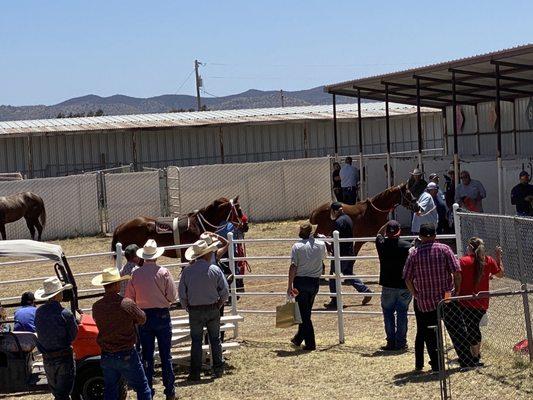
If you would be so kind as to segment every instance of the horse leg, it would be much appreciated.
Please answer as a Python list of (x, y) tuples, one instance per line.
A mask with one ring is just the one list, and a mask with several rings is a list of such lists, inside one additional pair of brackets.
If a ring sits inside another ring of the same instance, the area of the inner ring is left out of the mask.
[(34, 225), (37, 230), (38, 236), (38, 241), (42, 241), (41, 240), (43, 229), (43, 227), (38, 218), (37, 217), (34, 221)]
[(32, 219), (25, 216), (26, 224), (29, 230), (31, 235), (31, 239), (34, 240), (35, 240), (35, 232), (34, 223)]
[(2, 240), (6, 240), (7, 238), (5, 226), (5, 224), (4, 222), (0, 222), (0, 232), (2, 239)]

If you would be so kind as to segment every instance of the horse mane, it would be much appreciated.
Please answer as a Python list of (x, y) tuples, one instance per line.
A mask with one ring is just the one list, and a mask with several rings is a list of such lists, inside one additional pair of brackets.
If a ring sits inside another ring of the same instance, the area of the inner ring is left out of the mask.
[(198, 214), (196, 213), (201, 213), (205, 217), (207, 218), (213, 214), (215, 210), (223, 204), (231, 202), (229, 198), (222, 197), (213, 201), (212, 203), (205, 207), (201, 208), (201, 209), (190, 214), (188, 215), (191, 216)]
[(400, 190), (400, 191), (406, 187), (407, 183), (404, 182), (400, 184), (386, 189), (386, 190), (379, 193), (372, 197), (367, 199), (366, 202), (378, 203), (382, 200), (387, 198), (389, 194), (398, 190)]

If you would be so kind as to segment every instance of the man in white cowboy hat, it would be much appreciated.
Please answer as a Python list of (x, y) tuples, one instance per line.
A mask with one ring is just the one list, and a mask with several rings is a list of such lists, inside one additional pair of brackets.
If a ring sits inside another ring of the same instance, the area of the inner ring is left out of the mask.
[(424, 173), (418, 168), (415, 168), (410, 174), (411, 176), (408, 181), (407, 186), (409, 190), (413, 195), (417, 200), (427, 187), (427, 182), (423, 178)]
[(216, 243), (209, 244), (204, 240), (198, 240), (186, 250), (185, 256), (187, 260), (192, 261), (191, 265), (185, 267), (182, 273), (179, 285), (179, 296), (181, 304), (189, 312), (189, 323), (191, 331), (191, 366), (189, 380), (196, 381), (200, 380), (202, 361), (202, 350), (203, 328), (207, 328), (213, 363), (213, 377), (217, 378), (222, 376), (223, 370), (222, 348), (220, 338), (220, 309), (229, 297), (229, 290), (227, 282), (220, 268), (212, 263), (212, 253), (218, 249)]
[(37, 336), (37, 346), (43, 357), (43, 363), (49, 387), (56, 400), (70, 399), (70, 395), (73, 389), (76, 374), (72, 347), (72, 343), (75, 339), (78, 331), (78, 326), (75, 318), (71, 311), (62, 307), (60, 303), (63, 299), (63, 291), (73, 288), (71, 284), (64, 285), (57, 277), (51, 277), (44, 280), (42, 287), (35, 292), (35, 300), (48, 300), (36, 310), (35, 325)]
[(171, 348), (172, 330), (169, 306), (177, 301), (177, 290), (172, 275), (166, 268), (158, 266), (156, 261), (164, 252), (164, 248), (158, 248), (155, 240), (149, 239), (142, 249), (137, 250), (137, 256), (144, 260), (143, 265), (134, 271), (131, 279), (126, 289), (126, 297), (131, 298), (145, 313), (147, 318), (145, 324), (139, 327), (139, 333), (142, 351), (143, 365), (149, 386), (154, 394), (153, 383), (155, 340), (157, 337), (159, 355), (161, 362), (164, 391), (167, 400), (175, 399), (175, 376), (172, 364)]
[(97, 286), (103, 286), (106, 294), (99, 300), (93, 304), (92, 314), (99, 331), (97, 341), (102, 351), (100, 362), (104, 378), (104, 399), (119, 399), (119, 394), (118, 390), (121, 377), (125, 379), (130, 387), (134, 389), (137, 394), (137, 399), (151, 400), (152, 396), (138, 353), (135, 347), (137, 338), (136, 325), (143, 325), (146, 320), (146, 315), (131, 299), (122, 297), (119, 293), (122, 283), (131, 280), (131, 275), (121, 275), (115, 267), (105, 269), (98, 275), (92, 279), (92, 285)]

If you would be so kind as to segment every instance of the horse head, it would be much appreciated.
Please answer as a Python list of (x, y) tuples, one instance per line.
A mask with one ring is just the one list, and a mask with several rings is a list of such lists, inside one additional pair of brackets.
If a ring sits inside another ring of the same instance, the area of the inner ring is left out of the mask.
[(227, 222), (230, 222), (236, 226), (239, 225), (245, 233), (248, 229), (248, 224), (247, 219), (244, 215), (239, 203), (239, 196), (231, 199), (223, 197), (215, 200), (208, 206), (198, 212), (200, 218), (213, 228), (218, 228)]
[(407, 187), (407, 183), (402, 183), (396, 187), (399, 193), (400, 197), (398, 204), (405, 207), (411, 211), (416, 213), (420, 210), (420, 206), (418, 205), (417, 200), (410, 191)]

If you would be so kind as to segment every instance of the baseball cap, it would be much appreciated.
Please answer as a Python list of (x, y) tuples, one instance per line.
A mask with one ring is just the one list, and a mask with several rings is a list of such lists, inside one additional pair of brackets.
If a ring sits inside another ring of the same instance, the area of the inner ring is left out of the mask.
[(420, 227), (419, 236), (422, 237), (432, 237), (436, 235), (436, 228), (434, 224), (422, 224)]
[(426, 189), (426, 190), (439, 189), (438, 185), (436, 183), (432, 182), (431, 182), (427, 184)]
[(528, 172), (523, 170), (523, 171), (520, 172), (519, 176), (520, 178), (524, 176), (528, 176), (529, 178), (529, 174)]
[(398, 221), (394, 220), (391, 220), (387, 223), (386, 230), (387, 235), (391, 236), (395, 236), (399, 234), (401, 229), (401, 227)]
[(246, 214), (242, 214), (241, 220), (243, 223), (247, 223), (248, 222), (248, 218)]
[(336, 201), (331, 204), (330, 209), (335, 211), (339, 210), (342, 206), (342, 203)]
[(438, 174), (437, 173), (434, 173), (430, 174), (428, 178), (431, 180), (431, 179), (438, 178)]

